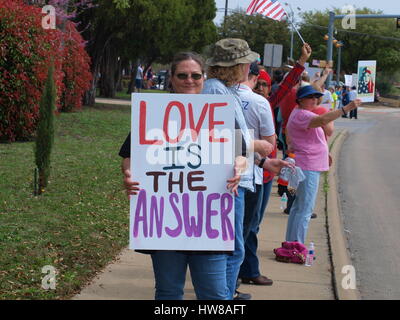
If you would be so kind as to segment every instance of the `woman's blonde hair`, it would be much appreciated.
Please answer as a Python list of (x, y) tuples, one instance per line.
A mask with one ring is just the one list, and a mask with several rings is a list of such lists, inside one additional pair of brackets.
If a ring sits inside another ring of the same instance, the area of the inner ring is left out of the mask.
[(232, 86), (236, 84), (240, 83), (243, 78), (243, 71), (242, 64), (240, 64), (233, 66), (229, 67), (213, 66), (209, 66), (208, 69), (207, 74), (207, 78), (210, 79), (215, 78), (222, 81), (228, 87)]

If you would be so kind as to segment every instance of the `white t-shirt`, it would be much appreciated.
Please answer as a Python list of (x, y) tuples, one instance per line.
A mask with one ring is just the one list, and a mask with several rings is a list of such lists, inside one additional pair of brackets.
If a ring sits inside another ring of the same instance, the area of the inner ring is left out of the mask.
[[(254, 135), (254, 139), (259, 140), (264, 136), (273, 136), (275, 133), (275, 129), (273, 117), (270, 105), (267, 99), (253, 92), (247, 85), (241, 84), (239, 87), (238, 92), (239, 96), (242, 101), (242, 109), (248, 128)], [(263, 169), (256, 166), (254, 166), (255, 183), (261, 185), (263, 182)]]
[(139, 66), (137, 69), (136, 79), (142, 79), (143, 77), (143, 69)]
[(334, 102), (332, 95), (330, 91), (325, 89), (324, 92), (324, 96), (323, 94), (321, 105), (327, 109), (328, 110), (330, 110), (332, 106), (333, 100)]
[(349, 100), (350, 102), (356, 100), (357, 98), (357, 94), (356, 90), (351, 90), (349, 93)]

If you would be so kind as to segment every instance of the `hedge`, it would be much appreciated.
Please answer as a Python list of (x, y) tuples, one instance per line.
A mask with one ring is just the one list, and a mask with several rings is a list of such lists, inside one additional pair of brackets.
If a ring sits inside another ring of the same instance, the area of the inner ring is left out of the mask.
[(39, 104), (47, 74), (49, 64), (54, 61), (54, 78), (57, 90), (57, 111), (71, 111), (82, 107), (83, 92), (89, 88), (91, 78), (89, 57), (84, 48), (84, 41), (71, 21), (66, 21), (64, 32), (59, 28), (46, 30), (42, 28), (42, 20), (44, 16), (39, 7), (24, 4), (21, 0), (0, 0), (0, 141), (21, 141), (30, 139), (34, 136), (39, 115)]

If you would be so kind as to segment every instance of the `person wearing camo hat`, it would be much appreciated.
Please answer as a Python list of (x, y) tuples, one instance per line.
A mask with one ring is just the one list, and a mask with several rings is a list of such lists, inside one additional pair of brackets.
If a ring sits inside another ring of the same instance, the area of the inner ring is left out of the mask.
[[(275, 146), (264, 140), (254, 140), (250, 134), (242, 110), (242, 102), (238, 94), (238, 91), (240, 83), (246, 81), (248, 76), (251, 63), (259, 59), (259, 55), (251, 50), (248, 44), (245, 40), (234, 38), (226, 38), (219, 41), (215, 44), (212, 57), (207, 60), (208, 69), (207, 74), (208, 79), (205, 83), (202, 94), (215, 94), (234, 95), (236, 103), (234, 107), (235, 113), (235, 127), (236, 131), (241, 132), (242, 148), (237, 148), (236, 154), (237, 159), (247, 155), (248, 164), (246, 172), (242, 173), (237, 194), (235, 197), (235, 249), (232, 254), (227, 257), (227, 273), (228, 299), (233, 299), (237, 300), (250, 299), (250, 295), (242, 294), (236, 291), (236, 284), (240, 268), (244, 258), (244, 249), (243, 226), (244, 209), (245, 203), (244, 198), (245, 190), (254, 191), (254, 164), (258, 165), (263, 168), (274, 171), (278, 173), (283, 166), (288, 164), (282, 161), (276, 161), (266, 158), (273, 150)], [(258, 153), (263, 158), (255, 160), (253, 155)], [(250, 150), (255, 152), (248, 155)]]

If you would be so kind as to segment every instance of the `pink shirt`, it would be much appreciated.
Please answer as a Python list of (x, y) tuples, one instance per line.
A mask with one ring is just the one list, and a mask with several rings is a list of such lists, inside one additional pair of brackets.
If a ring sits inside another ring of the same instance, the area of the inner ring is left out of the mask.
[(323, 129), (321, 127), (315, 128), (309, 128), (310, 121), (317, 115), (310, 111), (302, 109), (296, 107), (292, 112), (289, 118), (287, 129), (290, 139), (290, 145), (291, 149), (295, 155), (296, 166), (299, 166), (301, 169), (311, 171), (327, 171), (329, 168), (329, 152)]

